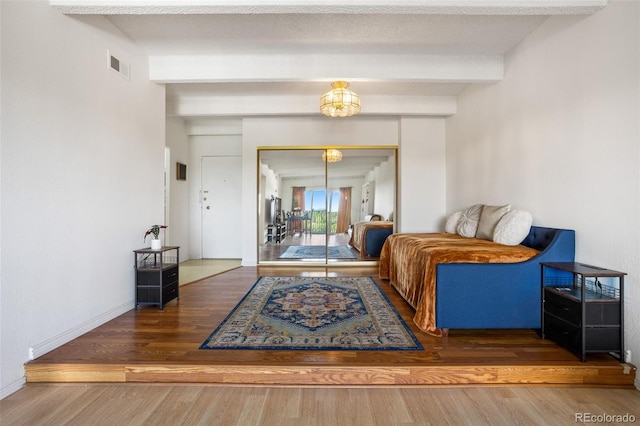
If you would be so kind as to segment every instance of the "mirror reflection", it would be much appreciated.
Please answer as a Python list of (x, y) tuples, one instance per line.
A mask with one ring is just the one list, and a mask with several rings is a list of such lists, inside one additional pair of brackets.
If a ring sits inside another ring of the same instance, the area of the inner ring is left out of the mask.
[(393, 214), (396, 204), (396, 148), (341, 148), (316, 149), (260, 149), (258, 153), (259, 165), (258, 258), (260, 264), (291, 262), (317, 264), (378, 260), (379, 250), (387, 235), (394, 231)]

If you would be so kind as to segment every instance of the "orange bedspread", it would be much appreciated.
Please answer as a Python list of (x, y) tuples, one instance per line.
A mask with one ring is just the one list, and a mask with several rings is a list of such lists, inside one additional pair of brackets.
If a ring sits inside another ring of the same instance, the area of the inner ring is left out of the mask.
[(380, 278), (388, 279), (394, 287), (416, 311), (414, 321), (420, 329), (434, 336), (443, 336), (443, 330), (436, 328), (435, 309), (436, 279), (436, 265), (443, 263), (508, 263), (525, 261), (540, 253), (536, 250), (522, 245), (514, 246), (501, 245), (491, 241), (462, 237), (458, 235), (445, 233), (433, 233), (429, 234), (393, 234), (388, 237), (380, 255), (379, 272)]
[(373, 221), (369, 222), (359, 222), (354, 224), (352, 234), (350, 239), (349, 244), (350, 245), (362, 253), (366, 245), (366, 238), (368, 229), (377, 228), (393, 228), (393, 222), (389, 221)]

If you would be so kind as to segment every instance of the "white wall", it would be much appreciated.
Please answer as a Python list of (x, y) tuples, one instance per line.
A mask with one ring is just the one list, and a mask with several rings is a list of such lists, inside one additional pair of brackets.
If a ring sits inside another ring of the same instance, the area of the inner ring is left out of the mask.
[(383, 220), (387, 220), (393, 213), (395, 209), (396, 178), (396, 166), (395, 157), (380, 164), (374, 171), (375, 179), (374, 212), (381, 215)]
[(394, 213), (394, 219), (397, 223), (397, 230), (404, 233), (417, 232), (440, 232), (444, 229), (446, 176), (445, 169), (445, 119), (439, 118), (403, 117), (400, 121), (400, 146), (398, 163), (399, 171), (399, 177), (398, 212)]
[(447, 121), (447, 209), (452, 212), (475, 203), (500, 204), (510, 202), (514, 207), (529, 210), (537, 225), (576, 229), (576, 261), (628, 272), (625, 289), (625, 338), (636, 365), (640, 364), (640, 109), (639, 29), (640, 11), (638, 2), (612, 1), (604, 10), (587, 17), (553, 17), (547, 20), (506, 58), (506, 75), (504, 81), (494, 85), (469, 87), (459, 98), (458, 113)]
[[(24, 363), (28, 361), (30, 350), (36, 357), (133, 308), (134, 302), (133, 250), (142, 247), (144, 233), (149, 226), (163, 220), (164, 125), (164, 87), (148, 82), (146, 56), (132, 45), (106, 20), (100, 17), (73, 18), (59, 14), (45, 1), (1, 2), (2, 169), (0, 196), (2, 200), (1, 231), (1, 309), (0, 390), (2, 398), (24, 384)], [(131, 80), (126, 80), (107, 69), (107, 49), (131, 66)]]
[[(259, 195), (259, 217), (258, 222), (260, 225), (260, 232), (262, 235), (262, 242), (267, 242), (267, 226), (272, 223), (274, 218), (268, 217), (271, 213), (271, 197), (277, 197), (281, 198), (281, 192), (282, 194), (280, 179), (268, 166), (261, 164), (260, 167), (261, 178), (262, 180), (259, 186), (262, 192)], [(281, 211), (283, 207), (281, 199)]]
[[(166, 120), (166, 146), (170, 148), (169, 177), (170, 196), (169, 205), (169, 216), (168, 227), (165, 232), (168, 237), (166, 243), (181, 247), (180, 257), (181, 262), (190, 259), (189, 208), (189, 182), (198, 178), (193, 173), (193, 169), (190, 164), (189, 140), (185, 123), (183, 119), (169, 116)], [(176, 162), (187, 164), (187, 181), (176, 180)]]

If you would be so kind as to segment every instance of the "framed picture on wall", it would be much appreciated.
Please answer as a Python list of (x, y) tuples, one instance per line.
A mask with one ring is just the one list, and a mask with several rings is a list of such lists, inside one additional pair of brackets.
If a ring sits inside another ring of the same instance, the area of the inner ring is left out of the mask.
[(187, 166), (184, 164), (177, 162), (176, 165), (176, 179), (179, 180), (184, 180), (186, 181)]

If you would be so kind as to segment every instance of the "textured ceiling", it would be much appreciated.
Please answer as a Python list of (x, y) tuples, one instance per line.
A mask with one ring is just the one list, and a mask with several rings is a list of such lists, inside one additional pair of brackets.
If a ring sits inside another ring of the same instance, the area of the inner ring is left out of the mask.
[(141, 44), (153, 55), (181, 54), (252, 53), (305, 53), (310, 50), (319, 53), (343, 53), (472, 54), (503, 54), (538, 26), (547, 16), (508, 16), (396, 15), (342, 15), (324, 14), (318, 15), (298, 14), (270, 15), (168, 15), (144, 16), (120, 15), (108, 17), (112, 22), (132, 39)]
[(607, 4), (605, 0), (341, 0), (144, 0), (50, 0), (51, 5), (64, 13), (105, 15), (116, 27), (148, 53), (151, 79), (167, 85), (167, 114), (186, 117), (232, 117), (275, 114), (298, 115), (318, 114), (318, 99), (334, 79), (347, 79), (363, 101), (362, 114), (383, 115), (450, 115), (455, 113), (456, 97), (468, 84), (492, 84), (504, 78), (504, 56), (551, 15), (595, 13)]

